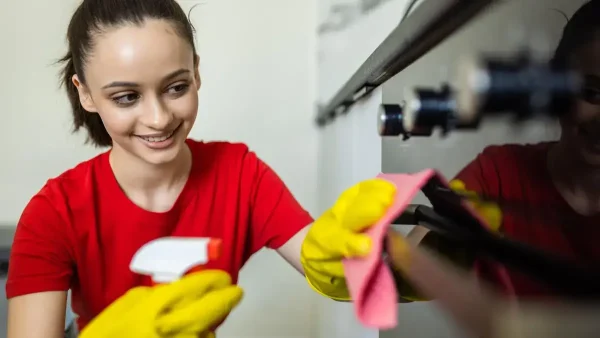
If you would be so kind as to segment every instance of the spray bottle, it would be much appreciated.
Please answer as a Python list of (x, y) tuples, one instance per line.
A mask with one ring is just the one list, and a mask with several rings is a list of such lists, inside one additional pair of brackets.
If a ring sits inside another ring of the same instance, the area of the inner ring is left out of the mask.
[(213, 261), (221, 257), (222, 243), (220, 239), (201, 237), (163, 237), (147, 243), (138, 250), (133, 257), (130, 264), (130, 270), (135, 273), (151, 277), (151, 285), (172, 283), (189, 273), (202, 270), (209, 261)]

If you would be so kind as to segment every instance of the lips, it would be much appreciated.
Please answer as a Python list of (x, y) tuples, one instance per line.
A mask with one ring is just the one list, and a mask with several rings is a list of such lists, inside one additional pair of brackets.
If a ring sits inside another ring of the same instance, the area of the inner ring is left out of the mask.
[(178, 131), (181, 126), (181, 123), (179, 126), (167, 133), (158, 134), (154, 134), (149, 136), (141, 135), (134, 135), (137, 137), (147, 142), (154, 143), (156, 143), (163, 142), (169, 139)]

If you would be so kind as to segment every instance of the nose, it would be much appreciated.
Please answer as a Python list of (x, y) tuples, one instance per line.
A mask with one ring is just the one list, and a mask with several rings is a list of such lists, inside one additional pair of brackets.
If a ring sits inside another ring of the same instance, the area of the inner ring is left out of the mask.
[(174, 118), (173, 114), (169, 110), (159, 97), (156, 97), (152, 99), (147, 101), (148, 103), (147, 107), (145, 107), (142, 120), (144, 125), (156, 130), (162, 130), (167, 128), (172, 122)]

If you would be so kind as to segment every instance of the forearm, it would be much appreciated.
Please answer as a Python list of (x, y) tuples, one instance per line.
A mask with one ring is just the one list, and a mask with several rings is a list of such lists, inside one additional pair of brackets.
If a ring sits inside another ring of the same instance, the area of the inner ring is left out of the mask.
[(308, 225), (297, 233), (278, 249), (277, 250), (278, 254), (296, 270), (303, 275), (305, 275), (303, 267), (301, 263), (301, 250), (302, 244), (312, 224)]

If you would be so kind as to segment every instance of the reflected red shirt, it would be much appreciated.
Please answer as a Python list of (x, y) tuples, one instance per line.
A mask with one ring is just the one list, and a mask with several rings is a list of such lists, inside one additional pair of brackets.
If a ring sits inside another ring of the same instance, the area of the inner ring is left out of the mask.
[[(457, 178), (463, 181), (468, 189), (476, 191), (490, 197), (520, 204), (521, 208), (503, 208), (502, 232), (507, 236), (541, 249), (556, 253), (583, 263), (600, 263), (600, 247), (597, 243), (600, 236), (600, 215), (589, 217), (583, 216), (575, 212), (562, 197), (554, 186), (546, 167), (548, 150), (551, 143), (489, 146), (458, 174)], [(480, 261), (476, 265), (481, 276), (499, 287), (505, 292), (509, 292), (521, 297), (532, 297), (548, 296), (553, 293), (541, 284), (518, 272), (508, 270), (508, 280), (504, 280), (499, 272), (498, 265), (492, 262)]]

